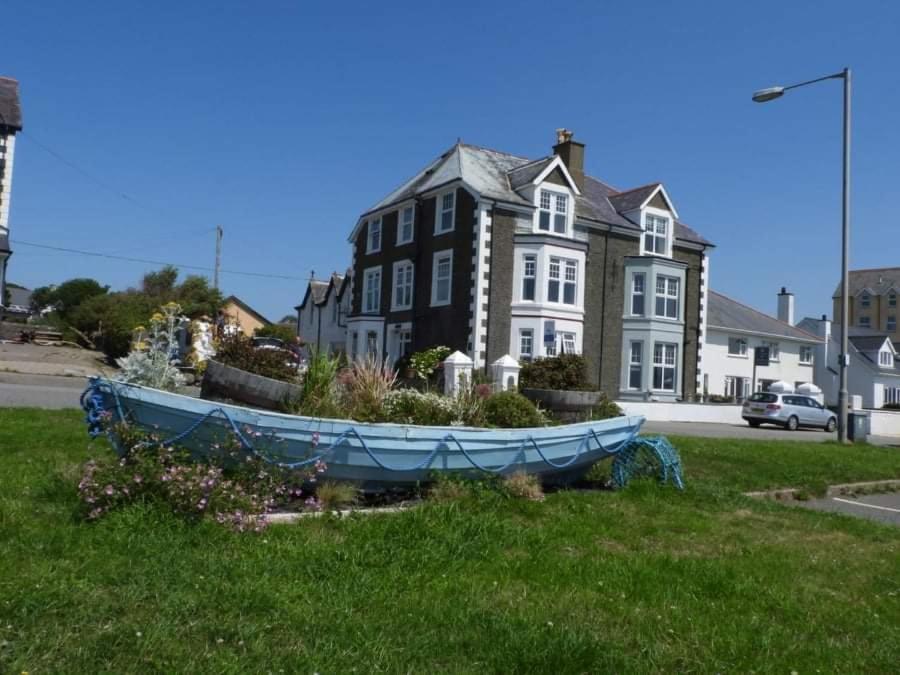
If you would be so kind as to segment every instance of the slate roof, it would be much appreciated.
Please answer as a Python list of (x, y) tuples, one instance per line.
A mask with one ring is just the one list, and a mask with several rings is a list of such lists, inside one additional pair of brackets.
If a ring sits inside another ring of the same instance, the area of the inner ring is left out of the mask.
[(860, 351), (879, 351), (888, 338), (883, 334), (881, 335), (858, 336), (848, 335), (849, 341)]
[(22, 129), (22, 119), (20, 102), (18, 88), (18, 82), (14, 79), (6, 77), (0, 77), (0, 126), (6, 126), (18, 131)]
[(312, 279), (308, 282), (308, 286), (302, 301), (295, 309), (299, 310), (304, 308), (311, 297), (314, 305), (319, 305), (325, 302), (331, 289), (334, 288), (339, 297), (343, 294), (349, 274), (341, 274), (334, 271), (328, 280), (322, 280)]
[[(462, 180), (484, 197), (513, 205), (533, 206), (515, 190), (529, 184), (554, 159), (553, 155), (536, 159), (531, 159), (469, 144), (458, 143), (362, 214), (360, 222), (369, 214), (408, 200), (420, 194), (457, 180)], [(660, 183), (619, 192), (599, 179), (586, 175), (581, 195), (575, 198), (575, 214), (577, 219), (618, 226), (638, 232), (642, 228), (622, 215), (640, 205)], [(713, 245), (686, 224), (676, 221), (674, 232), (676, 239), (709, 246)], [(357, 233), (358, 224), (350, 238)]]
[[(875, 295), (882, 295), (892, 288), (900, 292), (900, 267), (893, 268), (879, 268), (849, 271), (849, 295), (854, 296), (864, 289), (869, 289)], [(840, 297), (842, 284), (838, 283), (832, 298)]]
[(763, 313), (717, 292), (710, 290), (708, 294), (707, 323), (710, 328), (730, 329), (774, 336), (779, 336), (805, 342), (817, 343), (823, 341), (816, 336), (769, 315)]

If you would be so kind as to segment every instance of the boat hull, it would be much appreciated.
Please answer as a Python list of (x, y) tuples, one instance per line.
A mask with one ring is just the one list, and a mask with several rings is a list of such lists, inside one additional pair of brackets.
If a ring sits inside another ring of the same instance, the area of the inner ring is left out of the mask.
[(628, 416), (570, 425), (524, 429), (491, 429), (363, 423), (296, 416), (207, 401), (141, 386), (95, 379), (86, 393), (86, 401), (111, 413), (116, 421), (123, 420), (154, 434), (161, 442), (185, 447), (198, 457), (210, 456), (214, 447), (237, 437), (244, 449), (272, 462), (287, 466), (307, 466), (320, 460), (327, 465), (326, 478), (354, 482), (363, 487), (406, 485), (432, 480), (435, 472), (477, 476), (487, 472), (503, 474), (521, 472), (538, 475), (545, 483), (564, 483), (579, 479), (599, 459), (615, 454), (636, 436), (645, 419), (641, 416)]

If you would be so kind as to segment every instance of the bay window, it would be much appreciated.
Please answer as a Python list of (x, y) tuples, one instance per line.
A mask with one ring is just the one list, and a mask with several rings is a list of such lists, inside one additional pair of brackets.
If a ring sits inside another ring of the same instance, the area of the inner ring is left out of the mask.
[(631, 311), (631, 315), (644, 316), (645, 298), (645, 281), (646, 277), (645, 273), (641, 272), (632, 274), (632, 288)]
[(561, 352), (565, 354), (576, 354), (576, 337), (574, 332), (560, 332), (558, 336), (560, 343)]
[(656, 294), (655, 298), (656, 306), (656, 316), (661, 318), (678, 319), (679, 293), (679, 279), (674, 277), (670, 277), (659, 275), (656, 278)]
[(632, 390), (640, 390), (642, 387), (642, 368), (643, 342), (639, 341), (633, 341), (630, 344), (629, 361), (628, 388)]
[(533, 359), (534, 353), (534, 330), (529, 328), (530, 329), (520, 329), (519, 334), (519, 360), (529, 361)]
[(577, 261), (564, 259), (552, 256), (549, 260), (547, 302), (560, 303), (560, 288), (562, 284), (562, 303), (575, 305), (577, 296), (577, 282), (578, 270)]
[(676, 369), (677, 345), (670, 343), (654, 343), (654, 352), (653, 385), (654, 390), (667, 391), (675, 391), (676, 377)]
[(523, 258), (522, 301), (535, 301), (537, 257), (536, 254), (526, 254)]

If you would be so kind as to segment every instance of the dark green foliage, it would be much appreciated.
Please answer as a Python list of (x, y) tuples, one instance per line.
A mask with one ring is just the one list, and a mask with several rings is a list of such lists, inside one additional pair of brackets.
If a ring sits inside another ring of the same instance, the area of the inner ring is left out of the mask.
[(291, 355), (284, 350), (274, 349), (258, 349), (253, 347), (251, 339), (239, 332), (223, 338), (217, 343), (215, 360), (232, 367), (262, 376), (286, 382), (295, 382), (297, 378), (297, 369), (290, 363)]
[(484, 414), (487, 424), (494, 427), (509, 428), (522, 428), (542, 426), (544, 422), (543, 417), (531, 401), (517, 392), (507, 391), (491, 395), (484, 404)]
[(35, 290), (32, 295), (32, 306), (38, 310), (51, 305), (56, 306), (58, 314), (64, 318), (71, 317), (72, 313), (84, 302), (92, 297), (105, 295), (109, 291), (109, 286), (103, 286), (93, 279), (87, 278), (74, 278), (54, 287), (41, 287)]
[(900, 410), (900, 403), (887, 403), (883, 405), (883, 409), (890, 410)]
[(286, 346), (293, 344), (297, 335), (296, 330), (296, 326), (292, 324), (284, 324), (278, 323), (276, 324), (270, 324), (258, 327), (254, 332), (254, 336), (259, 337), (272, 337), (282, 340)]
[(520, 387), (525, 388), (560, 390), (593, 390), (587, 379), (586, 372), (586, 364), (583, 356), (575, 354), (562, 354), (556, 357), (540, 358), (523, 366), (520, 373)]
[(609, 399), (606, 395), (603, 395), (600, 401), (591, 410), (590, 419), (597, 420), (612, 418), (624, 415), (623, 410), (613, 401)]
[(159, 307), (168, 302), (176, 302), (181, 306), (183, 314), (192, 319), (205, 315), (213, 316), (221, 305), (222, 297), (218, 290), (212, 288), (205, 277), (193, 275), (187, 276), (181, 284), (177, 284), (177, 270), (172, 267), (166, 267), (159, 271), (149, 273), (142, 278), (141, 288), (92, 296), (80, 303), (67, 320), (73, 327), (92, 337), (95, 343), (111, 360), (125, 355), (129, 350), (134, 328), (139, 325), (146, 325), (149, 318)]

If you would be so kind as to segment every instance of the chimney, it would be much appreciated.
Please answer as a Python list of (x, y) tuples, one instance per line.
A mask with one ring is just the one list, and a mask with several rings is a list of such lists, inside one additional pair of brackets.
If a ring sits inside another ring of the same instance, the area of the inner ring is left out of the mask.
[(554, 154), (560, 157), (579, 190), (583, 190), (584, 182), (584, 144), (572, 140), (573, 132), (564, 128), (556, 129), (557, 139), (557, 144), (553, 146), (553, 150)]
[(788, 292), (785, 287), (781, 287), (781, 291), (778, 295), (777, 310), (777, 318), (782, 321), (794, 326), (794, 297), (793, 293)]

